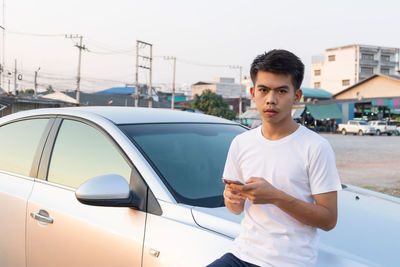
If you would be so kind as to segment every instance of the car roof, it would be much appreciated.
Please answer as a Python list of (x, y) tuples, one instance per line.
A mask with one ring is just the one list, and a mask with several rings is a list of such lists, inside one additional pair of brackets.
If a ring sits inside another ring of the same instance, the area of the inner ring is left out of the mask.
[(99, 116), (107, 119), (111, 121), (115, 124), (128, 124), (151, 123), (189, 123), (187, 122), (196, 123), (213, 123), (236, 124), (235, 122), (217, 117), (203, 114), (177, 110), (154, 108), (119, 107), (95, 106), (89, 107), (78, 107), (56, 108), (37, 109), (19, 112), (6, 116), (7, 117), (17, 119), (23, 117), (46, 115), (66, 115), (84, 117), (88, 117)]

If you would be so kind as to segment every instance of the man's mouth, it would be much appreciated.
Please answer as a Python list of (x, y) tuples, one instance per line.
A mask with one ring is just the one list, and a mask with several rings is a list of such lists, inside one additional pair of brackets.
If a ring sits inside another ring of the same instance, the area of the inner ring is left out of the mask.
[(274, 115), (278, 113), (278, 111), (274, 109), (266, 109), (264, 112), (268, 115)]

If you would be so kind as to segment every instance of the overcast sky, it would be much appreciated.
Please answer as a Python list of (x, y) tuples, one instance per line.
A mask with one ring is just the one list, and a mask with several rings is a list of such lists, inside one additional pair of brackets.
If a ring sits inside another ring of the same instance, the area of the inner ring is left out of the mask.
[[(78, 59), (78, 52), (73, 40), (65, 38), (63, 34), (78, 34), (83, 36), (83, 42), (89, 51), (82, 54), (82, 83), (81, 87), (83, 91), (95, 91), (134, 82), (136, 40), (141, 40), (153, 44), (153, 83), (170, 86), (172, 81), (172, 62), (164, 60), (162, 56), (177, 56), (176, 82), (180, 85), (185, 84), (189, 85), (198, 81), (212, 81), (216, 76), (239, 78), (239, 71), (222, 65), (241, 65), (244, 69), (244, 75), (248, 75), (249, 66), (256, 55), (275, 48), (282, 48), (292, 51), (300, 57), (306, 66), (306, 73), (303, 87), (309, 87), (311, 57), (322, 53), (328, 48), (352, 44), (364, 44), (395, 47), (400, 47), (399, 21), (400, 1), (341, 0), (329, 1), (283, 0), (277, 1), (255, 0), (141, 0), (116, 0), (112, 1), (94, 0), (5, 0), (5, 64), (7, 70), (13, 71), (16, 58), (19, 72), (23, 77), (20, 88), (32, 88), (34, 72), (40, 66), (38, 81), (42, 90), (50, 83), (56, 90), (75, 89)], [(149, 78), (147, 71), (140, 71), (139, 76), (140, 82), (147, 82)], [(7, 89), (8, 77), (2, 87)], [(147, 52), (142, 48), (141, 53)]]

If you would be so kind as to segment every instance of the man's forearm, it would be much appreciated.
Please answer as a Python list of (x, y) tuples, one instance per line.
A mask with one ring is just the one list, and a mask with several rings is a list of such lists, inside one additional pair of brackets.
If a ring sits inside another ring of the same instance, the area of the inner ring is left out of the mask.
[[(302, 223), (328, 231), (334, 228), (336, 224), (337, 220), (337, 210), (333, 211), (328, 208), (322, 204), (315, 204), (306, 202), (289, 195), (282, 191), (280, 191), (277, 198), (274, 202), (275, 205), (288, 214)], [(328, 196), (336, 198), (336, 193), (337, 192), (329, 192), (335, 194), (334, 196)]]

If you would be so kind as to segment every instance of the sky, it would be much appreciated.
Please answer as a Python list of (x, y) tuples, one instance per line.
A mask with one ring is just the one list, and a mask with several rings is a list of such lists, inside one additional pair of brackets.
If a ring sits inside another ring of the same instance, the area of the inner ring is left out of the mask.
[[(135, 82), (136, 39), (153, 44), (153, 63), (152, 83), (163, 88), (170, 88), (172, 83), (173, 67), (171, 60), (165, 60), (164, 55), (177, 57), (176, 74), (176, 87), (187, 87), (199, 81), (213, 81), (215, 77), (232, 77), (239, 81), (239, 70), (228, 67), (234, 65), (243, 66), (243, 76), (249, 76), (249, 67), (255, 56), (275, 48), (286, 49), (300, 57), (306, 68), (303, 87), (310, 87), (311, 56), (323, 54), (325, 49), (352, 44), (361, 44), (394, 47), (400, 47), (400, 32), (398, 21), (400, 1), (340, 0), (331, 1), (303, 0), (282, 0), (278, 1), (256, 0), (116, 0), (112, 1), (96, 0), (4, 0), (0, 0), (0, 25), (5, 26), (4, 56), (0, 53), (0, 62), (5, 62), (5, 75), (1, 85), (7, 92), (9, 79), (11, 91), (14, 83), (13, 72), (17, 60), (17, 73), (23, 76), (18, 89), (33, 88), (34, 74), (39, 67), (38, 76), (39, 91), (44, 90), (50, 85), (57, 90), (75, 90), (78, 65), (78, 48), (74, 46), (80, 40), (65, 38), (65, 34), (75, 34), (83, 36), (83, 43), (88, 50), (82, 52), (81, 71), (81, 91), (92, 92), (115, 86), (124, 86)], [(141, 69), (139, 73), (139, 82), (146, 83), (150, 79), (148, 70)], [(148, 55), (148, 47), (142, 47), (139, 54)], [(3, 48), (3, 36), (0, 29), (0, 52)]]

